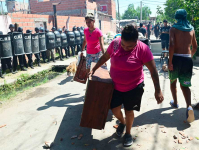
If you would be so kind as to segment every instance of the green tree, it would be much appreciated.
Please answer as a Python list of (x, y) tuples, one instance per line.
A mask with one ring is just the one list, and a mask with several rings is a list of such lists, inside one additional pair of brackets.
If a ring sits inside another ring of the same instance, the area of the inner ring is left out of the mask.
[[(122, 17), (122, 19), (138, 19), (136, 18), (140, 19), (140, 14), (141, 10), (139, 6), (135, 9), (135, 8), (133, 4), (130, 4), (127, 9), (124, 13)], [(149, 7), (145, 6), (143, 7), (142, 8), (142, 18), (143, 20), (147, 20), (149, 19), (149, 15), (152, 13)]]

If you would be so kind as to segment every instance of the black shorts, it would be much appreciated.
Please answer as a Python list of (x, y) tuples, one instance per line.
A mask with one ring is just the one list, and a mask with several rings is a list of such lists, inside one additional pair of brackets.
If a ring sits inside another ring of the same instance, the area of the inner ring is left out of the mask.
[(135, 88), (134, 89), (127, 92), (122, 92), (115, 90), (114, 90), (111, 102), (111, 109), (115, 108), (123, 104), (126, 111), (127, 109), (128, 111), (133, 110), (140, 111), (141, 102), (142, 96), (144, 92), (144, 82), (143, 82), (140, 84)]
[(162, 47), (162, 49), (165, 49), (165, 47), (168, 51), (169, 47), (169, 40), (163, 40), (161, 41)]

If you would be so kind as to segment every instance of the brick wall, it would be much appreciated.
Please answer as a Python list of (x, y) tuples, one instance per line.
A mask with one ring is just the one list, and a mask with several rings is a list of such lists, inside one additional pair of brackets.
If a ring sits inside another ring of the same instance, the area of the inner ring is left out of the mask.
[[(8, 15), (12, 18), (11, 19), (13, 24), (15, 23), (19, 24), (20, 27), (23, 27), (24, 34), (28, 28), (29, 29), (33, 31), (34, 34), (34, 29), (36, 26), (37, 25), (36, 22), (46, 22), (47, 27), (50, 31), (53, 26), (53, 16), (49, 15), (28, 14), (23, 14), (13, 13)], [(71, 31), (74, 25), (75, 26), (81, 26), (86, 27), (86, 23), (85, 22), (84, 17), (77, 17), (69, 16), (71, 17), (65, 16), (57, 16), (57, 20), (58, 28), (63, 28), (63, 27), (67, 28), (67, 20), (68, 22), (68, 29)], [(110, 17), (103, 17), (102, 19), (101, 17), (102, 30), (103, 34), (105, 34), (109, 31), (117, 32), (116, 31), (116, 26), (115, 22), (111, 21)], [(68, 20), (69, 18), (69, 22)]]

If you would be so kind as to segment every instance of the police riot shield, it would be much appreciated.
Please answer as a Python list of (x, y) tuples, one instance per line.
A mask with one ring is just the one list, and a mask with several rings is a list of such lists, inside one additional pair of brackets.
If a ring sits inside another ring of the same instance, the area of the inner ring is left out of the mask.
[(55, 43), (56, 47), (61, 47), (61, 34), (57, 31), (54, 32), (55, 36)]
[(14, 32), (12, 33), (13, 39), (14, 55), (17, 55), (15, 56), (20, 55), (26, 54), (24, 52), (23, 35), (22, 34), (24, 33), (18, 32)]
[(31, 34), (30, 33), (26, 33), (26, 35), (25, 33), (23, 37), (24, 39), (24, 50), (25, 54), (31, 54), (32, 52), (31, 39)]
[(33, 54), (38, 53), (39, 53), (39, 34), (35, 33), (37, 34), (32, 34), (31, 40), (32, 39), (31, 41), (32, 45), (32, 52)]
[(82, 30), (80, 30), (81, 42), (82, 44), (84, 40), (84, 31)]
[(51, 32), (48, 32), (46, 35), (46, 47), (48, 50), (56, 48), (55, 47), (55, 34)]
[(12, 52), (11, 39), (10, 35), (0, 35), (0, 49), (1, 53), (0, 51), (0, 57), (1, 59), (13, 57), (12, 54)]
[(39, 33), (39, 49), (42, 53), (42, 51), (46, 51), (46, 38), (45, 33)]
[(67, 47), (68, 46), (67, 37), (65, 33), (62, 33), (61, 36), (61, 43), (62, 47)]
[(75, 44), (75, 36), (74, 32), (70, 31), (67, 32), (67, 37), (68, 45), (70, 46), (74, 46)]
[(78, 31), (74, 31), (75, 37), (75, 44), (77, 45), (81, 45), (81, 39), (80, 32)]

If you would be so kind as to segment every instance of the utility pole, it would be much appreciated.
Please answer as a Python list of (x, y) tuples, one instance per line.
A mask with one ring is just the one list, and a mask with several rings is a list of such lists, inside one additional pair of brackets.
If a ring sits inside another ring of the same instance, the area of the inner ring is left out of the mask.
[(58, 3), (52, 3), (54, 12), (54, 22), (56, 24), (54, 24), (57, 31), (57, 15), (56, 6), (62, 3), (60, 2)]
[(119, 23), (119, 30), (120, 28), (120, 17), (119, 4), (119, 0), (117, 0), (118, 6), (118, 11)]
[(140, 12), (141, 10), (140, 15), (140, 24), (142, 21), (142, 0), (140, 3)]

